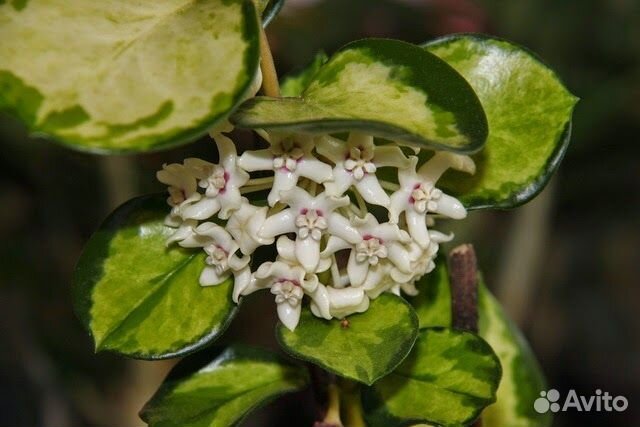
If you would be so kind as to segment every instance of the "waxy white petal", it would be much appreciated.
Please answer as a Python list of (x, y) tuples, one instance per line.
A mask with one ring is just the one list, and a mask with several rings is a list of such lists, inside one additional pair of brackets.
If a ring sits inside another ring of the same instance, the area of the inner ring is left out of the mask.
[(199, 278), (199, 282), (201, 286), (212, 286), (220, 284), (231, 276), (231, 272), (229, 270), (221, 275), (219, 275), (214, 267), (209, 266), (205, 266)]
[(365, 200), (369, 203), (381, 206), (388, 206), (390, 203), (390, 198), (381, 186), (376, 176), (372, 174), (368, 174), (359, 181), (355, 183), (356, 188)]
[(289, 330), (294, 331), (296, 327), (299, 322), (301, 311), (301, 305), (292, 306), (286, 301), (277, 305), (277, 310), (278, 316), (283, 325), (289, 329)]
[(270, 149), (261, 149), (263, 150), (250, 151), (246, 151), (238, 158), (238, 165), (243, 169), (250, 172), (257, 171), (265, 171), (273, 169), (273, 155)]

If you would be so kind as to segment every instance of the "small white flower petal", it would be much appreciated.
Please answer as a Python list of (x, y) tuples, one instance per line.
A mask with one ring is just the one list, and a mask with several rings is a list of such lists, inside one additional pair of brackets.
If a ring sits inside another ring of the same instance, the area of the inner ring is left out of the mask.
[(338, 164), (333, 171), (333, 181), (325, 182), (324, 184), (327, 195), (342, 196), (349, 188), (353, 184), (354, 180), (353, 176), (342, 167)]
[(243, 169), (247, 171), (264, 171), (273, 169), (273, 154), (270, 149), (261, 149), (263, 150), (249, 151), (245, 151), (238, 160), (238, 165)]
[(443, 194), (440, 198), (437, 205), (436, 213), (440, 214), (453, 219), (462, 219), (466, 217), (467, 213), (466, 209), (459, 200), (451, 196)]
[(410, 235), (414, 240), (420, 247), (425, 248), (429, 245), (430, 240), (428, 231), (426, 225), (425, 216), (413, 210), (406, 210), (406, 217), (407, 225)]
[(318, 138), (318, 142), (316, 148), (318, 153), (327, 158), (331, 160), (334, 164), (339, 162), (344, 159), (345, 151), (344, 153), (345, 142), (336, 138), (332, 137), (328, 135), (323, 135)]
[(418, 171), (418, 175), (420, 175), (424, 181), (434, 183), (438, 181), (442, 175), (447, 169), (451, 168), (471, 174), (475, 173), (475, 165), (473, 161), (469, 156), (461, 155), (455, 153), (443, 151), (439, 151), (434, 154), (426, 163), (422, 165)]
[(407, 273), (411, 273), (411, 268), (409, 256), (407, 251), (400, 244), (396, 243), (392, 243), (387, 245), (388, 253), (388, 258), (399, 270)]
[(383, 146), (376, 146), (374, 160), (376, 167), (394, 167), (401, 169), (410, 168), (410, 162), (399, 147), (391, 145), (387, 145)]
[(239, 303), (239, 297), (247, 290), (248, 290), (251, 283), (251, 271), (248, 266), (238, 271), (234, 272), (234, 286), (233, 291), (232, 298), (235, 303)]
[(295, 306), (290, 305), (288, 301), (285, 301), (277, 305), (277, 310), (278, 316), (283, 325), (289, 329), (289, 330), (294, 331), (297, 326), (299, 322), (301, 311), (301, 307), (300, 303)]
[(347, 265), (347, 272), (351, 285), (351, 286), (358, 287), (362, 285), (366, 280), (369, 269), (370, 264), (368, 258), (361, 262), (358, 261), (356, 251), (352, 249)]
[(299, 161), (296, 169), (299, 175), (307, 178), (318, 183), (322, 183), (331, 180), (333, 176), (333, 171), (331, 166), (319, 160), (309, 156), (306, 156)]
[(381, 186), (376, 176), (371, 174), (370, 174), (363, 177), (360, 181), (355, 183), (355, 186), (366, 202), (381, 206), (389, 206), (390, 202), (390, 198)]
[(296, 172), (292, 172), (285, 169), (280, 169), (275, 172), (273, 185), (267, 199), (270, 206), (274, 206), (277, 202), (281, 200), (283, 193), (297, 189), (295, 186), (298, 180), (298, 175)]
[(333, 212), (328, 216), (328, 229), (329, 233), (346, 241), (353, 244), (360, 242), (363, 239), (358, 231), (350, 222), (350, 221), (341, 215)]
[(296, 257), (306, 272), (316, 272), (320, 258), (320, 242), (311, 238), (305, 239), (296, 239), (295, 244), (295, 249)]
[(259, 235), (261, 238), (268, 239), (287, 233), (296, 231), (295, 217), (297, 216), (290, 207), (267, 218), (259, 231)]
[(201, 286), (212, 286), (217, 285), (223, 282), (230, 277), (231, 273), (232, 272), (228, 271), (222, 274), (218, 274), (216, 268), (209, 266), (205, 266), (199, 278), (199, 282)]
[(311, 298), (311, 302), (310, 306), (312, 313), (318, 317), (321, 317), (329, 320), (332, 318), (330, 308), (330, 302), (329, 295), (327, 289), (323, 284), (319, 284), (317, 288), (313, 292), (308, 294)]
[(217, 199), (209, 198), (204, 198), (199, 201), (189, 206), (187, 206), (181, 209), (181, 216), (185, 219), (193, 219), (202, 220), (209, 219), (219, 211), (220, 207), (220, 203)]

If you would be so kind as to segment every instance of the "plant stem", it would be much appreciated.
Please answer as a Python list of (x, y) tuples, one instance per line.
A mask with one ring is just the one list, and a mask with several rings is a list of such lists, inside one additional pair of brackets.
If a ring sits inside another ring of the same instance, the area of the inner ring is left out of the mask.
[(264, 184), (242, 187), (240, 190), (241, 194), (246, 194), (264, 190), (268, 189), (272, 187), (272, 183), (264, 183)]
[(332, 426), (341, 427), (343, 426), (340, 415), (340, 391), (336, 383), (330, 383), (327, 388), (328, 400), (327, 412), (323, 420), (323, 423), (328, 426)]
[(455, 248), (450, 252), (448, 262), (451, 285), (452, 301), (452, 323), (454, 328), (478, 333), (478, 313), (477, 309), (478, 279), (476, 255), (472, 245), (468, 244), (464, 244)]
[(367, 427), (364, 418), (360, 394), (360, 386), (355, 382), (344, 378), (340, 378), (339, 383), (342, 392), (341, 396), (344, 416), (344, 423), (346, 427)]
[(267, 184), (267, 183), (272, 184), (274, 180), (274, 176), (270, 176), (266, 177), (258, 178), (253, 178), (249, 180), (246, 184), (247, 186), (251, 186)]
[(357, 190), (355, 191), (354, 191), (356, 199), (358, 203), (358, 205), (360, 212), (360, 217), (364, 217), (368, 211), (366, 204), (366, 203), (363, 198)]
[(275, 67), (268, 40), (264, 29), (261, 25), (260, 46), (260, 66), (263, 78), (263, 82), (262, 86), (264, 94), (271, 97), (280, 97), (280, 90), (277, 73)]
[(396, 191), (400, 188), (399, 184), (394, 183), (382, 180), (379, 180), (380, 183), (383, 188), (390, 191)]
[[(475, 251), (472, 245), (468, 244), (464, 244), (455, 248), (450, 252), (448, 260), (449, 273), (451, 286), (452, 308), (452, 326), (457, 329), (466, 330), (478, 334), (478, 280), (477, 261)], [(479, 417), (472, 425), (472, 427), (482, 427), (482, 421)]]

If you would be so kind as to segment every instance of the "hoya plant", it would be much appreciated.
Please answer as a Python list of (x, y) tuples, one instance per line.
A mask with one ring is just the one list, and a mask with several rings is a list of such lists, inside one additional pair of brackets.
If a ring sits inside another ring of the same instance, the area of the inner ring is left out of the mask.
[[(223, 334), (249, 294), (270, 292), (279, 321), (273, 328), (282, 352), (276, 353), (228, 339), (231, 344), (209, 359), (185, 357), (139, 413), (150, 426), (235, 426), (258, 407), (286, 393), (313, 387), (323, 409), (316, 426), (390, 427), (420, 424), (447, 426), (530, 427), (550, 425), (549, 415), (535, 413), (532, 402), (545, 387), (537, 362), (519, 332), (481, 281), (470, 245), (457, 246), (448, 258), (438, 252), (455, 237), (443, 231), (448, 220), (463, 220), (472, 210), (513, 208), (528, 201), (541, 191), (559, 164), (569, 141), (572, 110), (577, 100), (538, 56), (512, 43), (486, 35), (456, 34), (418, 45), (390, 39), (367, 39), (351, 42), (329, 56), (320, 54), (307, 69), (279, 83), (263, 28), (282, 6), (280, 1), (221, 0), (132, 2), (128, 1), (0, 1), (0, 107), (18, 117), (32, 132), (74, 148), (99, 154), (140, 153), (178, 146), (210, 134), (211, 155), (158, 166), (157, 178), (169, 193), (143, 196), (125, 203), (109, 216), (87, 244), (74, 273), (73, 296), (77, 315), (93, 338), (95, 349), (148, 360), (184, 357), (215, 343)], [(233, 141), (235, 128), (254, 131), (261, 146), (243, 150)]]

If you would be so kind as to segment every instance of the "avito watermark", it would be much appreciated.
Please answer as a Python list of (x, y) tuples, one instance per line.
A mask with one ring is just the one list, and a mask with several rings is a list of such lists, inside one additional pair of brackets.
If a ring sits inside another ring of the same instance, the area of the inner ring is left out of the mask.
[(560, 403), (561, 398), (560, 391), (553, 389), (541, 392), (540, 397), (535, 400), (534, 405), (534, 409), (541, 414), (550, 411), (555, 413), (561, 411), (575, 410), (581, 412), (624, 412), (628, 407), (628, 400), (623, 396), (613, 396), (607, 392), (603, 393), (600, 389), (596, 390), (594, 395), (586, 396), (577, 394), (575, 390), (571, 389), (564, 399), (563, 403)]

